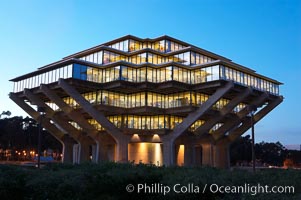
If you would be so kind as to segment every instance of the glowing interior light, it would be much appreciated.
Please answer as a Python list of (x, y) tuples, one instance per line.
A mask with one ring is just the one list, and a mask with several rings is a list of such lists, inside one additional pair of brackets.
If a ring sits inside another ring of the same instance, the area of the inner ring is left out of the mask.
[(151, 164), (149, 163), (156, 165), (162, 165), (163, 162), (162, 157), (163, 159), (161, 147), (161, 143), (146, 143), (142, 142), (144, 143), (132, 143), (127, 147), (129, 147), (128, 152), (129, 152), (128, 156), (129, 160), (135, 163), (136, 164), (141, 163), (139, 162), (146, 164)]
[(177, 156), (177, 165), (182, 166), (184, 165), (184, 150), (185, 146), (184, 145), (180, 145), (179, 148), (179, 150)]

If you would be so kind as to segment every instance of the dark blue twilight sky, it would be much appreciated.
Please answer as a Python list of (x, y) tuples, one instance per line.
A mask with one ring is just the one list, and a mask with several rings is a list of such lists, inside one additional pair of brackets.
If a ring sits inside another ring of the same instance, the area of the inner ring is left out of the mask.
[(58, 60), (65, 56), (122, 36), (130, 34), (140, 37), (157, 37), (163, 35), (169, 35), (231, 59), (235, 62), (253, 69), (262, 74), (284, 83), (280, 90), (285, 99), (283, 103), (256, 125), (256, 142), (264, 141), (271, 142), (279, 141), (284, 144), (301, 144), (301, 122), (300, 118), (301, 108), (299, 101), (301, 97), (301, 1), (295, 0), (286, 1), (272, 0), (252, 0), (248, 1), (232, 0), (187, 0), (183, 1), (165, 0), (151, 0), (147, 1), (135, 0), (86, 1), (82, 0), (54, 0), (50, 1), (30, 0), (23, 1), (12, 0), (0, 2), (0, 49), (1, 67), (0, 113), (4, 110), (10, 110), (13, 116), (27, 115), (7, 97), (12, 88), (12, 84), (8, 80), (17, 76), (33, 71), (42, 66)]

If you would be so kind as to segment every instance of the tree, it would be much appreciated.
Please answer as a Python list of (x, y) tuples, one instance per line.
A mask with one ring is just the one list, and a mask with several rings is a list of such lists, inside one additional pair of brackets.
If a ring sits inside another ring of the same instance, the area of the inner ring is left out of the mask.
[(248, 135), (239, 138), (231, 144), (230, 149), (230, 161), (232, 165), (233, 165), (239, 162), (245, 162), (243, 161), (250, 162), (252, 158), (252, 154), (251, 143), (250, 135)]
[[(15, 117), (0, 119), (0, 148), (6, 150), (4, 149), (9, 149), (13, 152), (21, 150), (25, 150), (29, 151), (34, 150), (36, 151), (38, 142), (38, 124), (34, 119), (27, 117), (24, 118), (15, 116)], [(50, 134), (46, 130), (42, 130), (42, 150), (49, 149), (47, 148), (53, 149), (57, 149), (55, 150), (61, 151), (62, 148), (60, 143)], [(9, 113), (4, 112), (8, 115)]]
[(281, 166), (283, 165), (283, 162), (286, 157), (287, 153), (287, 151), (283, 145), (279, 142), (273, 143), (260, 142), (262, 143), (255, 144), (255, 152), (256, 158), (261, 160), (261, 161), (270, 165)]
[[(268, 165), (282, 166), (283, 164), (284, 159), (288, 157), (288, 153), (289, 151), (285, 149), (285, 148), (280, 142), (272, 143), (260, 142), (262, 143), (259, 143), (255, 144), (255, 152), (256, 160), (260, 160), (263, 163), (270, 164)], [(233, 165), (237, 163), (237, 162), (241, 162), (245, 161), (250, 162), (252, 157), (251, 142), (250, 135), (245, 135), (247, 136), (241, 137), (231, 144), (230, 149), (230, 156), (231, 164)], [(294, 157), (295, 157), (296, 157), (296, 153), (294, 153)], [(298, 160), (295, 158), (292, 160)], [(291, 158), (293, 154), (291, 153)]]
[(11, 114), (11, 112), (9, 111), (3, 111), (0, 115), (0, 120), (2, 116), (3, 115), (10, 116)]

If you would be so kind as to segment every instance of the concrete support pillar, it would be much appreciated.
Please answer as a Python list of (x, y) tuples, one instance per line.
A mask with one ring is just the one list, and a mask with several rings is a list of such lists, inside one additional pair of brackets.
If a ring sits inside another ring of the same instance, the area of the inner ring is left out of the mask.
[(74, 144), (73, 147), (73, 164), (79, 164), (80, 152), (80, 144)]
[(184, 166), (192, 166), (194, 163), (194, 147), (190, 144), (185, 144), (184, 151)]
[(214, 167), (228, 169), (230, 166), (230, 161), (229, 148), (229, 144), (215, 144), (217, 145), (213, 145), (213, 165)]
[[(98, 139), (95, 146), (94, 144), (92, 147), (92, 161), (96, 163), (98, 163), (108, 161), (110, 160), (109, 157), (108, 147), (105, 142), (100, 139)], [(112, 160), (114, 160), (113, 158)]]
[(90, 162), (90, 146), (94, 144), (89, 141), (85, 140), (81, 140), (78, 144), (73, 145), (73, 163), (77, 163), (78, 164), (86, 162)]
[(163, 141), (163, 164), (166, 166), (173, 166), (175, 163), (175, 147), (173, 142), (171, 141)]
[(116, 159), (116, 153), (117, 145), (115, 144), (110, 144), (108, 145), (107, 145), (105, 149), (106, 149), (107, 157), (108, 161), (115, 161)]
[(80, 144), (74, 144), (72, 150), (72, 158), (73, 164), (78, 164), (79, 162), (78, 163), (79, 158)]
[(99, 156), (98, 151), (98, 144), (94, 144), (96, 145), (92, 145), (92, 161), (93, 163), (97, 163), (98, 161)]
[(88, 162), (90, 162), (90, 145), (92, 145), (91, 143), (84, 141), (83, 140), (80, 144), (80, 154), (79, 163)]
[(202, 144), (202, 165), (213, 166), (213, 155), (212, 146), (209, 142), (208, 144)]
[(180, 152), (179, 153), (180, 149), (180, 145), (176, 145), (175, 143), (174, 148), (175, 160), (174, 161), (175, 163), (174, 164), (178, 166), (182, 166), (184, 162), (184, 159), (182, 162), (181, 160), (180, 156), (179, 158), (180, 154), (179, 156)]
[(119, 137), (117, 141), (116, 150), (116, 161), (119, 162), (124, 163), (128, 162), (128, 145), (129, 141), (127, 137)]
[(63, 142), (63, 146), (62, 153), (63, 154), (62, 161), (64, 163), (73, 163), (73, 146), (77, 143), (73, 140), (69, 139), (65, 139), (61, 142)]
[(194, 158), (193, 156), (194, 162), (193, 161), (194, 165), (201, 166), (203, 163), (202, 156), (203, 158), (202, 147), (201, 145), (199, 146), (195, 146), (193, 149)]

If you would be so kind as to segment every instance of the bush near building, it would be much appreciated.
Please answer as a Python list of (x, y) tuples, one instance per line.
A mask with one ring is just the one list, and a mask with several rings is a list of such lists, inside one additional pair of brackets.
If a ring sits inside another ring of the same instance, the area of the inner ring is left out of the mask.
[[(80, 165), (54, 164), (48, 165), (41, 169), (2, 165), (0, 167), (0, 193), (1, 199), (53, 199), (57, 200), (62, 199), (130, 199), (232, 199), (300, 199), (301, 187), (301, 175), (300, 170), (269, 169), (258, 171), (254, 174), (248, 171), (236, 170), (231, 171), (218, 169), (209, 167), (158, 167), (140, 164), (140, 165), (111, 163), (104, 163), (102, 164), (84, 164)], [(251, 195), (250, 193), (244, 194), (234, 194), (212, 193), (207, 189), (203, 195), (202, 191), (204, 184), (216, 184), (222, 186), (237, 186), (247, 184), (251, 185), (286, 186), (294, 186), (295, 190), (295, 194), (263, 194)], [(126, 192), (126, 187), (129, 183), (135, 186), (146, 183), (149, 187), (153, 184), (158, 184), (162, 186), (169, 186), (172, 188), (176, 183), (185, 186), (192, 184), (200, 187), (201, 191), (193, 194), (189, 193), (183, 194), (169, 193), (164, 196), (155, 192), (152, 194), (137, 194), (136, 190), (132, 193)]]

